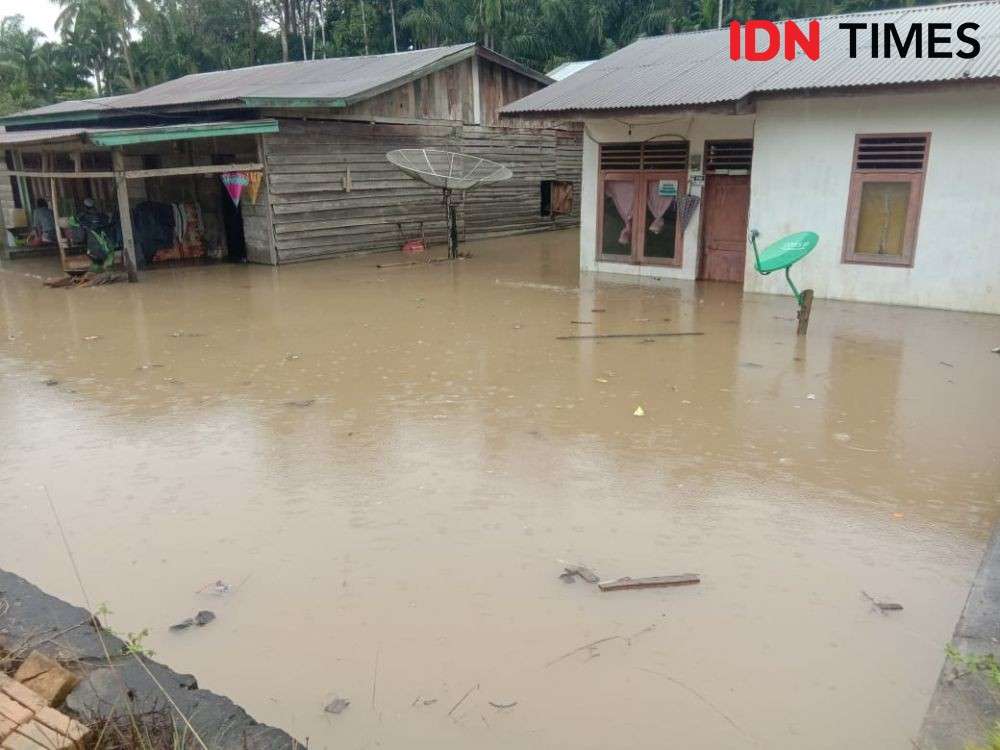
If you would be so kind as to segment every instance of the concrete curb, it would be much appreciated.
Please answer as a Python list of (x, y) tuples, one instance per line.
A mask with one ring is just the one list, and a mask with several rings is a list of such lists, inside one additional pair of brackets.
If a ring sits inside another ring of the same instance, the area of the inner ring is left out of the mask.
[[(954, 666), (946, 660), (941, 672), (917, 741), (918, 750), (965, 750), (969, 743), (985, 743), (986, 736), (1000, 718), (1000, 692), (987, 675), (976, 673), (954, 679)], [(960, 653), (968, 655), (1000, 654), (1000, 525), (990, 540), (954, 633), (952, 644)]]
[[(100, 637), (92, 624), (90, 613), (47, 594), (20, 577), (0, 569), (0, 597), (7, 600), (10, 608), (0, 618), (0, 645), (12, 651), (38, 650), (63, 662), (71, 662), (88, 674), (67, 697), (64, 708), (85, 722), (110, 718), (128, 706), (137, 714), (155, 710), (169, 711), (180, 727), (179, 709), (211, 750), (295, 750), (303, 745), (283, 731), (257, 722), (240, 707), (227, 698), (200, 688), (192, 675), (182, 675), (151, 659), (126, 655), (124, 642), (102, 629)], [(112, 656), (110, 667), (105, 650)], [(165, 691), (176, 708), (164, 696)]]

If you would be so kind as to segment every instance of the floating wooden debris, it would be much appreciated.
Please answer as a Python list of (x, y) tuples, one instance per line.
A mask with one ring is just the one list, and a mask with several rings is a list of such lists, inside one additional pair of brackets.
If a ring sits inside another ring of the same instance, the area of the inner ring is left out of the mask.
[(616, 590), (687, 585), (700, 583), (700, 576), (696, 574), (687, 574), (638, 578), (625, 577), (614, 580), (599, 582), (598, 586), (601, 591), (616, 591)]
[(901, 604), (894, 602), (883, 601), (873, 597), (865, 591), (862, 591), (863, 596), (870, 601), (874, 608), (878, 610), (880, 613), (884, 613), (888, 611), (899, 611), (903, 610), (903, 606)]
[(557, 336), (556, 340), (574, 340), (605, 339), (644, 338), (663, 337), (702, 336), (704, 332), (660, 332), (658, 333), (620, 333), (604, 334), (582, 335), (573, 335)]

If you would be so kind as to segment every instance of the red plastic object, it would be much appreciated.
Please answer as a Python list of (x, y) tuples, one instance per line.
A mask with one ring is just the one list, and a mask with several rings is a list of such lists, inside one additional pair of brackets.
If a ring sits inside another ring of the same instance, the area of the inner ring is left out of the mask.
[(426, 250), (425, 243), (421, 240), (406, 240), (401, 247), (403, 253), (412, 254), (422, 253)]

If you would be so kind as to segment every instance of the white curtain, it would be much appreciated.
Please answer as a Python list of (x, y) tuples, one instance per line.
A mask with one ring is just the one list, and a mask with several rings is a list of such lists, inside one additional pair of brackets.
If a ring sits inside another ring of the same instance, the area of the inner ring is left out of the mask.
[(635, 198), (634, 184), (630, 181), (610, 180), (605, 183), (606, 196), (611, 198), (624, 225), (618, 239), (619, 244), (626, 245), (630, 244)]
[(660, 196), (658, 189), (658, 182), (651, 180), (648, 184), (647, 206), (654, 219), (648, 229), (655, 234), (659, 234), (663, 229), (665, 223), (663, 217), (673, 204), (675, 199), (671, 197)]

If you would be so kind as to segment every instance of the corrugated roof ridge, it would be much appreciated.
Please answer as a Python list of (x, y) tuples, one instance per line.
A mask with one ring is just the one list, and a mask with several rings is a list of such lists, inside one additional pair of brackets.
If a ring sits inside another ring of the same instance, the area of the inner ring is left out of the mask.
[(366, 55), (358, 55), (307, 60), (294, 60), (245, 66), (237, 68), (227, 68), (211, 71), (203, 71), (188, 74), (179, 78), (162, 82), (166, 83), (221, 73), (250, 70), (271, 69), (285, 66), (306, 65), (331, 61), (358, 60), (369, 60), (376, 58), (410, 55), (417, 53), (448, 50), (457, 51), (475, 46), (477, 42), (466, 42), (453, 45), (446, 45), (387, 53), (378, 53)]
[[(896, 14), (905, 15), (912, 12), (933, 9), (945, 9), (963, 6), (1000, 5), (1000, 0), (964, 0), (960, 2), (938, 3), (872, 10), (830, 14), (818, 16), (808, 16), (793, 18), (782, 18), (777, 21), (803, 21), (876, 15)], [(697, 35), (727, 31), (728, 26), (705, 29), (700, 29), (648, 36), (639, 37), (633, 42), (614, 51), (608, 57), (633, 44), (646, 41)], [(767, 20), (765, 19), (747, 19), (751, 20)], [(596, 60), (599, 62), (607, 57)]]

